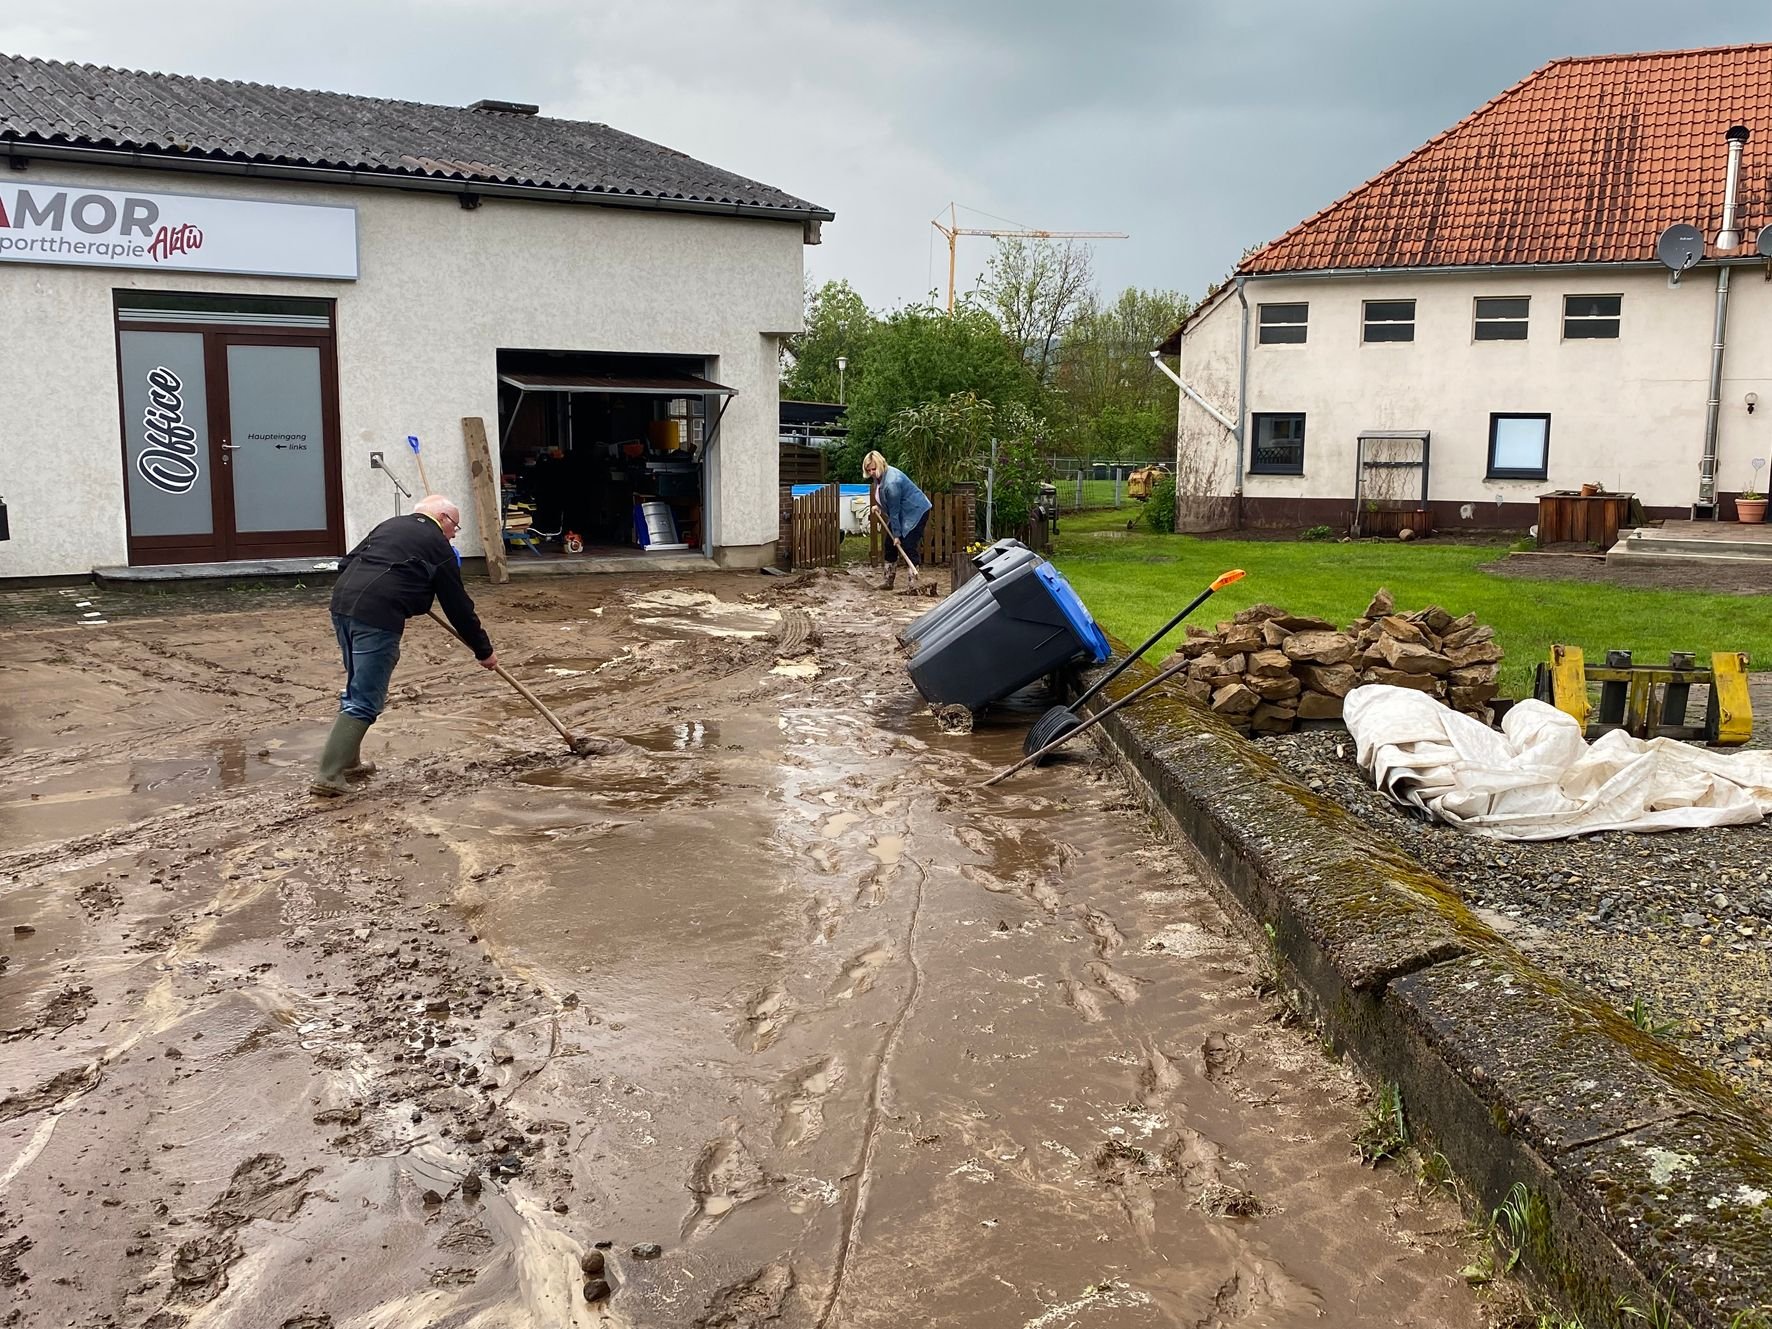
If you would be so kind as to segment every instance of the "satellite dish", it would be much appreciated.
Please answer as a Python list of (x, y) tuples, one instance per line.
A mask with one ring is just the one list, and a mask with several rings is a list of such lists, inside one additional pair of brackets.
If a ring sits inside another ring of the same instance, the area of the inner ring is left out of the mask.
[(1759, 231), (1756, 246), (1756, 252), (1760, 256), (1772, 259), (1772, 227), (1762, 227)]
[(1703, 257), (1704, 243), (1703, 235), (1696, 227), (1686, 224), (1675, 224), (1664, 230), (1658, 239), (1656, 246), (1656, 257), (1675, 274), (1694, 266)]

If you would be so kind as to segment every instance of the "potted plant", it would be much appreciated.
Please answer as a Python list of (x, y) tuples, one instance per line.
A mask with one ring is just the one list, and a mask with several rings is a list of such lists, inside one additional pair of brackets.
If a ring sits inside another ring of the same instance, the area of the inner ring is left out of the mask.
[(1737, 521), (1744, 524), (1752, 524), (1764, 522), (1768, 502), (1763, 494), (1750, 490), (1740, 494), (1735, 501)]

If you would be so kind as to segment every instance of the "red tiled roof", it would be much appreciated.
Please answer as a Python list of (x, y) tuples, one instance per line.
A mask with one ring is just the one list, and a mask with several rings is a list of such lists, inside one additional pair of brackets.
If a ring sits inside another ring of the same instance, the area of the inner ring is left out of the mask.
[(1724, 131), (1737, 123), (1750, 128), (1739, 183), (1737, 220), (1749, 255), (1772, 196), (1772, 43), (1697, 50), (1564, 59), (1547, 64), (1377, 176), (1250, 256), (1238, 270), (1250, 274), (1360, 268), (1653, 261), (1656, 238), (1667, 225), (1683, 221), (1700, 227), (1709, 242), (1720, 227), (1727, 159)]

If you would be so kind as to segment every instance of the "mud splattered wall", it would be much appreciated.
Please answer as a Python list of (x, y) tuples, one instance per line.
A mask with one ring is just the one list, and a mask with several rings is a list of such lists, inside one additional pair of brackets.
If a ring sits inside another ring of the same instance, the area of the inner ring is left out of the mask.
[[(774, 336), (801, 327), (802, 231), (800, 224), (486, 199), (476, 211), (463, 211), (452, 197), (52, 165), (32, 166), (29, 180), (351, 206), (358, 210), (361, 279), (355, 283), (68, 267), (0, 266), (0, 301), (9, 345), (0, 365), (0, 486), (11, 515), (12, 540), (0, 543), (0, 578), (78, 573), (127, 561), (113, 304), (114, 289), (335, 298), (346, 541), (393, 513), (393, 487), (367, 463), (373, 450), (402, 467), (406, 434), (424, 438), (430, 482), (471, 507), (459, 420), (480, 415), (497, 450), (496, 349), (510, 347), (707, 356), (711, 372), (738, 391), (721, 425), (713, 481), (714, 540), (732, 564), (759, 562), (776, 537), (777, 371)], [(480, 552), (471, 511), (459, 542), (465, 554)]]

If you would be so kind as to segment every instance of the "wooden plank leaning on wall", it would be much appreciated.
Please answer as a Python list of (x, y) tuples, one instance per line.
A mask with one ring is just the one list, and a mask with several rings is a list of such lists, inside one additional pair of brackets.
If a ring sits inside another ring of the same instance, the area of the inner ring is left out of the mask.
[(498, 584), (509, 581), (502, 530), (502, 506), (499, 472), (492, 462), (484, 421), (478, 417), (463, 417), (462, 422), (470, 481), (470, 488), (483, 547), (488, 577), (491, 582)]

